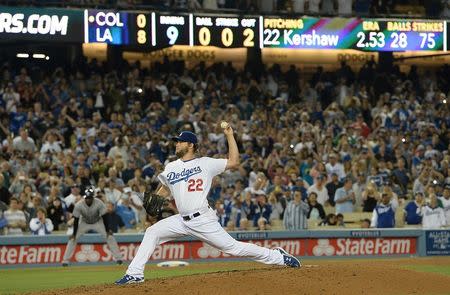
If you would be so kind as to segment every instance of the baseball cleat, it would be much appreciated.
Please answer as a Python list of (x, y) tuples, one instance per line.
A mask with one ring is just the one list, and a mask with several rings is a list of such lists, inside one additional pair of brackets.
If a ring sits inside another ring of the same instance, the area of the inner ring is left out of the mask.
[(116, 263), (118, 265), (122, 265), (123, 263), (123, 261), (121, 260), (117, 260)]
[(301, 267), (301, 262), (295, 257), (287, 252), (282, 248), (280, 247), (276, 247), (275, 250), (279, 251), (283, 256), (285, 266), (292, 267), (296, 268)]
[(68, 263), (64, 263), (66, 262), (62, 263), (62, 267), (68, 267)]
[(120, 279), (115, 282), (116, 285), (120, 285), (135, 284), (144, 282), (144, 278), (142, 277), (136, 277), (129, 275), (126, 274)]

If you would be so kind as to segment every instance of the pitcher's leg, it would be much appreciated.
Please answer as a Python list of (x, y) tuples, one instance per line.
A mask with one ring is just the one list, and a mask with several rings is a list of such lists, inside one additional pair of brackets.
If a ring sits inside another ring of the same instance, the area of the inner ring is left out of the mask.
[(276, 265), (284, 265), (283, 255), (278, 250), (274, 250), (258, 246), (254, 244), (237, 241), (232, 237), (222, 228), (218, 222), (213, 221), (201, 225), (194, 228), (190, 228), (189, 233), (208, 243), (209, 244), (227, 254), (240, 257), (248, 257), (258, 262)]
[(175, 215), (160, 221), (148, 228), (145, 232), (144, 237), (135, 256), (129, 266), (127, 270), (126, 274), (136, 277), (143, 277), (145, 265), (153, 252), (156, 246), (169, 241), (186, 235), (187, 232), (183, 223), (180, 215)]

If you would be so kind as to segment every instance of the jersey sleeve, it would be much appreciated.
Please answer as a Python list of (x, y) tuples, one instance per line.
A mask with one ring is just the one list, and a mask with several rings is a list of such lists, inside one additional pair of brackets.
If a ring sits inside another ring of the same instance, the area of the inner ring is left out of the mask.
[(157, 177), (161, 184), (168, 187), (169, 186), (169, 182), (166, 176), (170, 170), (172, 163), (172, 162), (168, 164), (167, 164), (164, 169)]
[(165, 173), (164, 173), (165, 171), (161, 173), (157, 176), (158, 180), (162, 183), (161, 184), (168, 187), (169, 186), (167, 178), (165, 177)]
[(205, 158), (207, 159), (206, 164), (206, 166), (208, 170), (212, 177), (220, 174), (225, 171), (226, 166), (228, 161), (228, 159), (223, 159)]

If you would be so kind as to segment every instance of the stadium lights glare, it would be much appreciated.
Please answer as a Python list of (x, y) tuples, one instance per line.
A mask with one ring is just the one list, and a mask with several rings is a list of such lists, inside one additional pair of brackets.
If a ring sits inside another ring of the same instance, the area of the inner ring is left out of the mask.
[(46, 57), (46, 55), (44, 54), (33, 54), (32, 57), (36, 59), (45, 59)]
[(16, 56), (18, 58), (28, 58), (29, 56), (29, 54), (25, 53), (17, 53)]

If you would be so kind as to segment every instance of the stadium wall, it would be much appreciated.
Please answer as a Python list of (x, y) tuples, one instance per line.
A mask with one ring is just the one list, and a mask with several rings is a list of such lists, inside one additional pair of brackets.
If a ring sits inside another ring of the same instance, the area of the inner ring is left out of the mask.
[[(237, 232), (229, 233), (238, 240), (246, 241), (270, 248), (280, 246), (295, 255), (311, 258), (347, 258), (362, 257), (369, 258), (413, 256), (450, 255), (450, 230), (393, 229), (385, 230), (315, 230), (292, 232)], [(0, 268), (31, 265), (52, 265), (61, 263), (68, 237), (64, 235), (51, 235), (47, 236), (0, 236)], [(149, 260), (154, 262), (166, 260), (225, 260), (234, 258), (213, 248), (201, 241), (188, 237), (158, 246)], [(81, 238), (73, 258), (73, 262), (88, 264), (109, 263), (113, 261), (112, 255), (98, 234), (88, 234)], [(134, 256), (142, 238), (142, 234), (117, 234), (115, 236), (125, 260), (131, 260)]]

